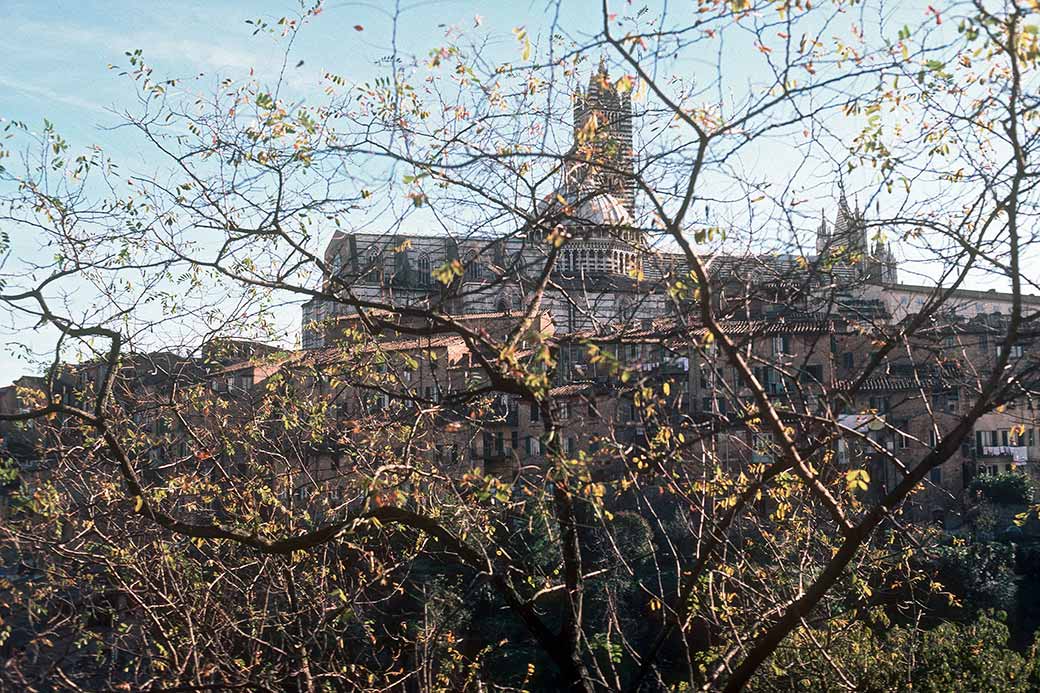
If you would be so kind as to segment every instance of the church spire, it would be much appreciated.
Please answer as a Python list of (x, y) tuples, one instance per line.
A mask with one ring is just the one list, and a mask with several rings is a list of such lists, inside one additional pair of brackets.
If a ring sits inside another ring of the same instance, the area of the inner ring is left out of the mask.
[(816, 243), (817, 255), (821, 256), (828, 252), (830, 244), (830, 237), (826, 219), (826, 211), (821, 208), (821, 214), (820, 223), (817, 229)]
[[(586, 90), (575, 95), (574, 106), (574, 151), (582, 154), (579, 158), (593, 161), (579, 163), (572, 167), (568, 176), (571, 185), (582, 186), (593, 184), (600, 190), (617, 198), (631, 215), (635, 214), (634, 202), (635, 192), (631, 98), (628, 93), (621, 94), (614, 88), (608, 72), (606, 55), (601, 55), (597, 68), (591, 72)], [(588, 126), (594, 118), (594, 127)]]

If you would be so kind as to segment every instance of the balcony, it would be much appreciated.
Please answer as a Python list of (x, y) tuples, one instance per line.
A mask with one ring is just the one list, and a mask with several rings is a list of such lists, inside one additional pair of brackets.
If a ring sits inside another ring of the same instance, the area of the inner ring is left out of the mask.
[(1009, 457), (1016, 463), (1025, 463), (1028, 459), (1028, 448), (1024, 446), (983, 446), (978, 457), (984, 458)]

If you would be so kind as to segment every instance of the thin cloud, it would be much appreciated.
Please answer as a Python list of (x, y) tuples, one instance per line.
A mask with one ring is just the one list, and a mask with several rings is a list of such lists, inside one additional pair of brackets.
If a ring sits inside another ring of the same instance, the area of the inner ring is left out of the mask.
[[(228, 45), (226, 41), (206, 41), (188, 37), (171, 37), (171, 34), (152, 30), (140, 31), (120, 31), (68, 23), (48, 23), (29, 21), (20, 21), (14, 34), (25, 38), (37, 46), (49, 44), (56, 50), (67, 50), (70, 45), (88, 48), (95, 52), (100, 47), (104, 48), (108, 59), (117, 62), (124, 52), (141, 48), (147, 63), (163, 63), (162, 67), (178, 65), (189, 66), (194, 72), (217, 73), (227, 70), (245, 72), (253, 67), (259, 75), (274, 77), (282, 66), (282, 52), (277, 46), (271, 45), (269, 51), (250, 50)], [(287, 78), (292, 77), (298, 84), (299, 78), (287, 71)]]
[(110, 115), (112, 112), (98, 103), (69, 94), (60, 92), (46, 87), (24, 81), (11, 79), (0, 74), (0, 86), (16, 91), (43, 99), (60, 103), (77, 108)]

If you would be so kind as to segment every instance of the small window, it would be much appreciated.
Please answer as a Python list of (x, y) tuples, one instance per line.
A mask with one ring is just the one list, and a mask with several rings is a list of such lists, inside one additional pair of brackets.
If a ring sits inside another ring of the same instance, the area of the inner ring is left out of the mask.
[(942, 483), (942, 471), (941, 467), (935, 467), (929, 471), (929, 478), (932, 483), (937, 485)]
[(855, 356), (854, 352), (845, 352), (843, 355), (843, 367), (847, 369), (853, 369), (855, 366)]
[(823, 378), (823, 369), (822, 365), (816, 364), (809, 364), (800, 372), (799, 380), (804, 384), (818, 384), (822, 382)]
[(432, 268), (430, 256), (424, 254), (417, 259), (417, 283), (422, 286), (426, 286), (431, 283), (432, 273)]
[(869, 397), (869, 408), (880, 414), (884, 414), (888, 412), (890, 408), (890, 399), (887, 397)]

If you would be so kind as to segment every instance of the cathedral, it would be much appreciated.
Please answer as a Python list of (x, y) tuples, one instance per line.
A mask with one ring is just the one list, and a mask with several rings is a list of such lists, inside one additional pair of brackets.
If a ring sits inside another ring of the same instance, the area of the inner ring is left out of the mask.
[[(675, 306), (667, 291), (677, 278), (689, 276), (684, 255), (651, 247), (646, 230), (636, 223), (636, 181), (631, 98), (615, 89), (602, 61), (584, 90), (574, 95), (572, 144), (558, 168), (556, 188), (540, 200), (512, 234), (501, 236), (355, 233), (337, 231), (325, 250), (325, 265), (359, 300), (392, 305), (422, 305), (455, 315), (494, 314), (520, 308), (532, 292), (554, 246), (560, 247), (542, 303), (558, 331), (603, 330), (619, 323), (667, 317)], [(826, 303), (813, 293), (823, 286), (833, 293), (836, 280), (846, 297), (843, 305), (872, 305), (892, 319), (899, 319), (924, 304), (932, 287), (899, 284), (896, 259), (891, 247), (856, 204), (853, 209), (842, 192), (832, 224), (823, 217), (816, 234), (816, 257), (781, 255), (705, 256), (712, 275), (734, 296), (745, 295), (752, 282), (791, 285), (792, 275), (804, 289), (797, 300), (805, 311)], [(339, 316), (355, 312), (348, 303), (313, 299), (303, 306), (303, 348), (319, 348), (325, 344), (326, 327)], [(971, 315), (1005, 310), (1010, 297), (992, 292), (961, 292), (957, 310)], [(447, 265), (463, 268), (447, 285), (433, 275)], [(331, 276), (322, 279), (328, 292), (336, 292)], [(790, 298), (776, 295), (773, 303), (783, 304)]]

